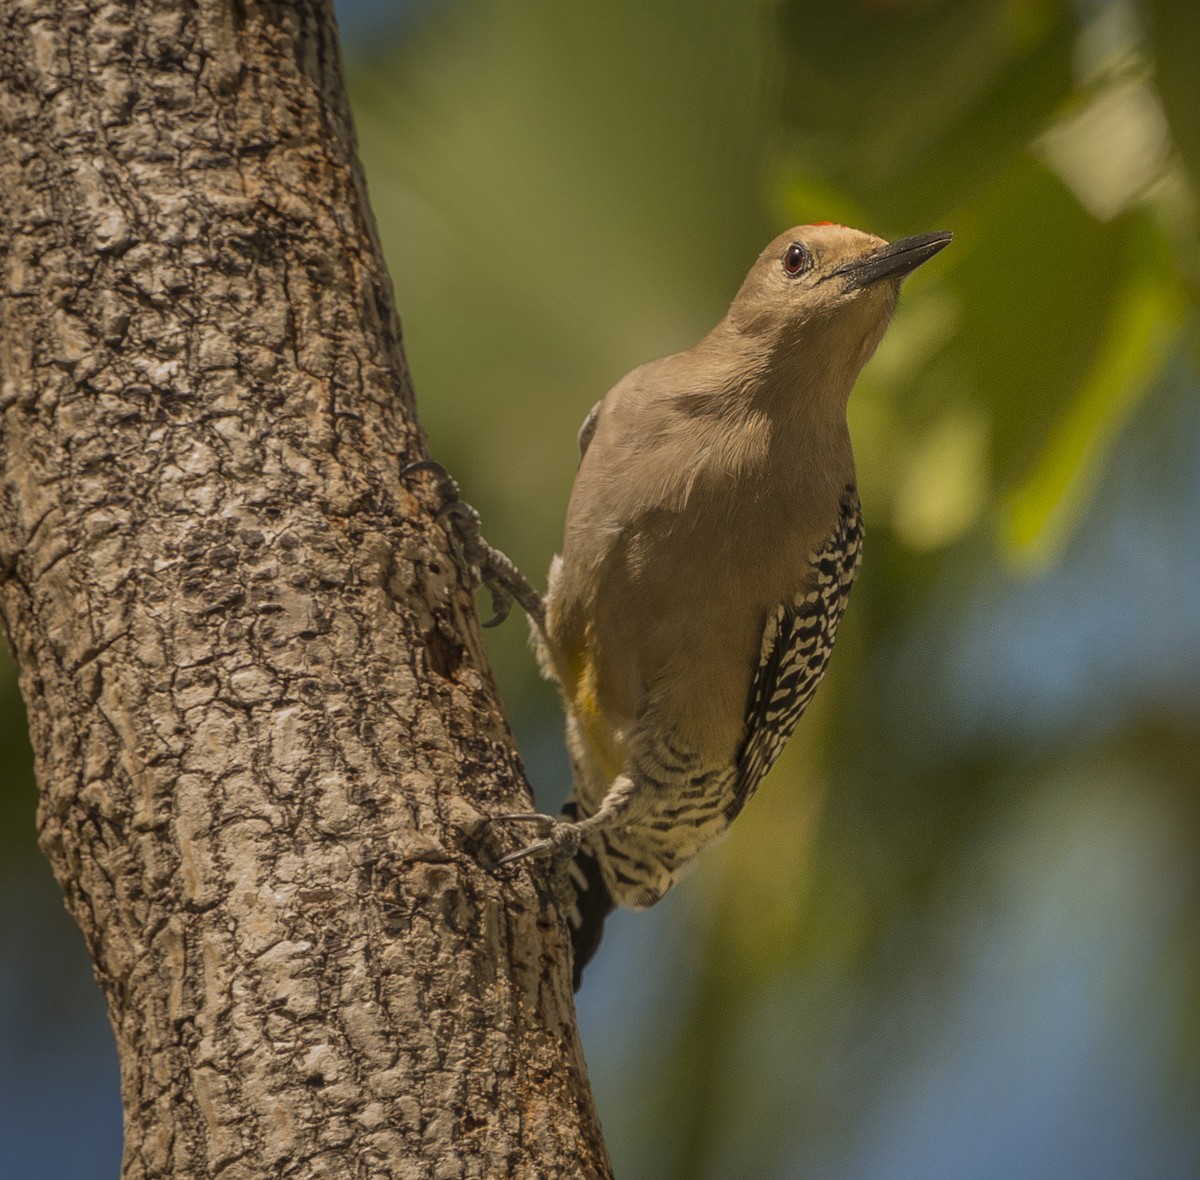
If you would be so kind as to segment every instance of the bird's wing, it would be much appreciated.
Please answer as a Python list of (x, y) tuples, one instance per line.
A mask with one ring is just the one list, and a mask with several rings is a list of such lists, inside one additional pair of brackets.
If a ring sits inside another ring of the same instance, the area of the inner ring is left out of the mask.
[(743, 742), (736, 761), (738, 770), (730, 800), (724, 811), (729, 822), (741, 811), (778, 757), (815, 692), (826, 668), (861, 557), (862, 526), (858, 498), (853, 488), (848, 488), (842, 500), (838, 523), (831, 537), (812, 559), (812, 576), (809, 584), (790, 599), (779, 604), (765, 622), (759, 664), (750, 691)]

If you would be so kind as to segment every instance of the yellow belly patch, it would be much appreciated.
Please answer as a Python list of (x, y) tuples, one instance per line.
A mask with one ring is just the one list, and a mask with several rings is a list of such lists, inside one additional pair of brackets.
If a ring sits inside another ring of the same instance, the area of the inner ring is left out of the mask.
[(567, 703), (588, 746), (588, 752), (610, 780), (615, 778), (624, 770), (625, 760), (624, 742), (609, 724), (600, 709), (596, 665), (591, 655), (590, 645), (585, 638), (585, 646), (571, 661), (571, 685)]

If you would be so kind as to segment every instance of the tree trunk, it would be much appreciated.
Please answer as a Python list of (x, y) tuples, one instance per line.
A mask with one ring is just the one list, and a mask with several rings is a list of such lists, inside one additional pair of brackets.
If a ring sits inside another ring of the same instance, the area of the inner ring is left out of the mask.
[(479, 815), (529, 808), (523, 776), (486, 664), (466, 579), (448, 546), (427, 481), (401, 485), (399, 466), (422, 451), (396, 317), (357, 161), (330, 5), (206, 0), (0, 0), (0, 252), (5, 280), (0, 308), (0, 551), (3, 617), (19, 664), (41, 789), (39, 838), (88, 943), (117, 1038), (125, 1109), (125, 1177), (528, 1177), (609, 1175), (574, 1023), (564, 930), (541, 867), (496, 871), (469, 836)]

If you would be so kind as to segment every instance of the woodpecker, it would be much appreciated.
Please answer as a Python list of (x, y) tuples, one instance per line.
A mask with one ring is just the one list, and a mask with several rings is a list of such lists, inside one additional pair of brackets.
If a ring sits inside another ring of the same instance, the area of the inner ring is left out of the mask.
[(562, 553), (552, 561), (545, 600), (478, 535), (478, 518), (468, 506), (450, 507), (469, 558), (497, 590), (501, 609), (511, 593), (530, 614), (540, 666), (562, 691), (574, 784), (560, 817), (520, 815), (498, 818), (533, 823), (537, 839), (502, 859), (507, 862), (542, 853), (561, 859), (573, 945), (575, 987), (614, 906), (647, 909), (669, 890), (703, 847), (726, 831), (776, 760), (823, 677), (861, 557), (863, 530), (846, 408), (853, 385), (887, 330), (903, 278), (951, 242), (947, 231), (893, 241), (829, 222), (791, 228), (762, 251), (721, 322), (692, 349), (636, 367), (591, 410), (580, 431), (580, 462), (567, 514)]

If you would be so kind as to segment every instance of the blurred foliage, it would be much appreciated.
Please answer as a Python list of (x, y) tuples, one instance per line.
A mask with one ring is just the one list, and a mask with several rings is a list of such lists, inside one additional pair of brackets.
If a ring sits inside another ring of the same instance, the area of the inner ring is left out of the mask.
[[(733, 831), (680, 888), (647, 915), (617, 915), (579, 999), (585, 1042), (618, 1174), (627, 1180), (751, 1177), (1173, 1179), (1200, 1175), (1200, 589), (1200, 238), (1200, 7), (1192, 0), (878, 0), (566, 5), (550, 0), (408, 2), (399, 35), (354, 40), (356, 5), (343, 9), (360, 139), (430, 443), (483, 513), (489, 537), (535, 576), (555, 549), (575, 463), (575, 429), (592, 403), (633, 364), (693, 344), (719, 317), (761, 244), (786, 224), (832, 218), (891, 236), (949, 227), (955, 244), (908, 283), (893, 328), (857, 388), (850, 408), (868, 529), (866, 557), (829, 677), (781, 763)], [(554, 807), (567, 787), (558, 708), (515, 621), (490, 637), (495, 667), (543, 806)]]

